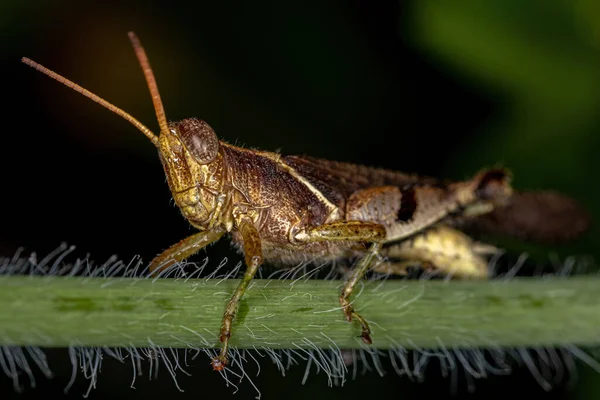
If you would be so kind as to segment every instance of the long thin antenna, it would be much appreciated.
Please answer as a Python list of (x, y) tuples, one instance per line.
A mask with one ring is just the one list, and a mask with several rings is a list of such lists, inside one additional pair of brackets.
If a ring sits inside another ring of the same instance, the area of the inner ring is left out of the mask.
[[(24, 57), (20, 60), (25, 64), (41, 72), (51, 78), (80, 93), (128, 121), (144, 134), (157, 148), (159, 145), (158, 136), (154, 134), (151, 130), (131, 115), (118, 107), (86, 89), (55, 72), (41, 65), (26, 57)], [(129, 37), (132, 42), (135, 51), (142, 68), (151, 93), (153, 102), (161, 131), (162, 132), (168, 129), (168, 126), (165, 114), (153, 73), (150, 67), (148, 59), (139, 41), (133, 32), (129, 32)]]
[(145, 51), (134, 32), (128, 32), (128, 35), (143, 71), (148, 87), (150, 91), (161, 133), (168, 131), (168, 125), (164, 109), (156, 81), (147, 56)]
[(152, 131), (143, 124), (128, 113), (93, 93), (53, 71), (37, 63), (26, 57), (22, 57), (22, 62), (70, 88), (78, 92), (106, 108), (130, 122), (147, 137), (151, 140), (154, 145), (158, 147), (159, 143), (158, 138)]

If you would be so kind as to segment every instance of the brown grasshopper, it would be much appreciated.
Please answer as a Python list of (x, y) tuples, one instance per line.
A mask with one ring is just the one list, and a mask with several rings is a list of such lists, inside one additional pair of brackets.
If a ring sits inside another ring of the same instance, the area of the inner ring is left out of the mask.
[[(493, 251), (493, 247), (475, 242), (455, 228), (494, 231), (532, 238), (552, 239), (571, 238), (587, 228), (587, 218), (573, 201), (556, 193), (542, 192), (533, 195), (512, 191), (509, 172), (501, 168), (484, 169), (467, 181), (451, 182), (386, 170), (301, 156), (285, 156), (277, 153), (245, 149), (220, 141), (208, 123), (193, 117), (175, 123), (167, 121), (155, 79), (144, 49), (134, 33), (128, 34), (148, 84), (160, 128), (159, 136), (127, 113), (71, 81), (26, 58), (23, 62), (84, 95), (129, 121), (156, 146), (174, 199), (185, 218), (199, 231), (167, 249), (150, 263), (150, 272), (156, 273), (193, 255), (228, 233), (236, 247), (244, 253), (247, 268), (242, 280), (227, 304), (220, 329), (221, 353), (211, 361), (215, 370), (222, 370), (227, 364), (227, 356), (233, 321), (242, 297), (261, 264), (266, 262), (281, 266), (290, 266), (309, 261), (318, 262), (355, 258), (359, 260), (343, 287), (339, 299), (344, 315), (349, 322), (355, 319), (361, 324), (363, 341), (371, 344), (370, 329), (366, 320), (355, 311), (350, 301), (354, 288), (370, 268), (402, 275), (411, 264), (422, 264), (448, 274), (469, 278), (484, 278), (488, 276), (484, 254)], [(502, 223), (502, 212), (512, 217)]]

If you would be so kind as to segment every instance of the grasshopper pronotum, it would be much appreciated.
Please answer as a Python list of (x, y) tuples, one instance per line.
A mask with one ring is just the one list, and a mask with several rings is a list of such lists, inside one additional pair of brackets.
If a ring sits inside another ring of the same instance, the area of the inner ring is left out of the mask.
[(553, 192), (517, 193), (511, 187), (509, 174), (503, 168), (484, 169), (467, 181), (451, 182), (368, 167), (301, 156), (286, 156), (276, 153), (244, 149), (219, 141), (214, 131), (206, 122), (192, 117), (172, 124), (167, 121), (155, 79), (145, 52), (134, 33), (128, 34), (148, 84), (160, 128), (159, 136), (127, 113), (69, 80), (26, 58), (23, 62), (84, 95), (129, 121), (156, 146), (174, 199), (186, 219), (199, 231), (167, 249), (150, 263), (149, 270), (156, 273), (194, 254), (229, 233), (234, 244), (244, 253), (247, 269), (241, 282), (226, 306), (220, 330), (221, 353), (211, 361), (215, 370), (222, 370), (227, 364), (228, 345), (236, 312), (247, 287), (263, 262), (292, 267), (300, 262), (360, 258), (338, 297), (347, 321), (355, 319), (361, 324), (363, 341), (371, 344), (370, 329), (366, 320), (353, 309), (350, 299), (355, 287), (377, 258), (379, 262), (375, 269), (396, 274), (403, 274), (409, 265), (418, 263), (448, 274), (470, 278), (487, 278), (486, 262), (483, 256), (492, 247), (477, 243), (455, 228), (495, 231), (525, 238), (553, 240), (569, 239), (587, 228), (587, 217), (572, 200)]

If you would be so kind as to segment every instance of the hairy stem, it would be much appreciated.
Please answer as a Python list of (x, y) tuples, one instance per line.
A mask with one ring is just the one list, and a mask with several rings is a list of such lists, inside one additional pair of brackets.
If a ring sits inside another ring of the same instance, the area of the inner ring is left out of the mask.
[[(570, 345), (600, 345), (600, 276), (544, 279), (525, 278), (508, 281), (469, 282), (411, 281), (365, 282), (359, 295), (353, 297), (356, 309), (369, 321), (373, 330), (373, 348), (403, 346), (407, 348), (526, 346)], [(240, 280), (193, 280), (157, 279), (4, 276), (0, 281), (0, 345), (34, 345), (48, 347), (60, 347), (69, 345), (122, 347), (127, 346), (216, 347), (219, 343), (217, 338), (224, 306)], [(339, 305), (338, 294), (343, 281), (297, 281), (253, 280), (233, 325), (231, 344), (243, 348), (259, 347), (281, 348), (314, 345), (324, 348), (354, 348), (364, 346), (360, 339), (360, 326), (346, 322)]]

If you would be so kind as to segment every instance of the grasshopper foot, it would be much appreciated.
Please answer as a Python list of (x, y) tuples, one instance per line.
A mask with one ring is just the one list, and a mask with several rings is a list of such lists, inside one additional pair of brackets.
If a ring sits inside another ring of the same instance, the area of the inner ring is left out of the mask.
[(220, 331), (219, 338), (220, 342), (222, 343), (221, 347), (220, 354), (212, 359), (212, 366), (215, 371), (221, 371), (225, 368), (228, 363), (228, 359), (227, 354), (228, 354), (229, 342), (231, 335), (231, 330), (233, 318), (235, 317), (235, 312), (231, 311), (232, 306), (230, 305), (228, 309), (224, 315)]
[(228, 354), (229, 341), (231, 334), (230, 332), (231, 322), (233, 315), (227, 315), (226, 313), (219, 337), (219, 339), (222, 344), (221, 349), (219, 355), (213, 358), (211, 363), (213, 370), (218, 371), (223, 371), (228, 363), (227, 352)]
[(221, 354), (218, 356), (213, 358), (211, 364), (213, 368), (214, 371), (223, 371), (227, 365), (228, 363), (227, 357)]
[(340, 301), (347, 321), (350, 322), (354, 319), (358, 320), (361, 325), (362, 330), (361, 337), (364, 343), (369, 345), (373, 343), (370, 335), (371, 331), (368, 323), (364, 317), (357, 313), (349, 302), (347, 298), (342, 294), (340, 297)]
[[(372, 344), (372, 340), (370, 336), (370, 332), (363, 329), (363, 331), (361, 335), (362, 342), (368, 345), (370, 345)], [(368, 331), (368, 326), (367, 329)]]

